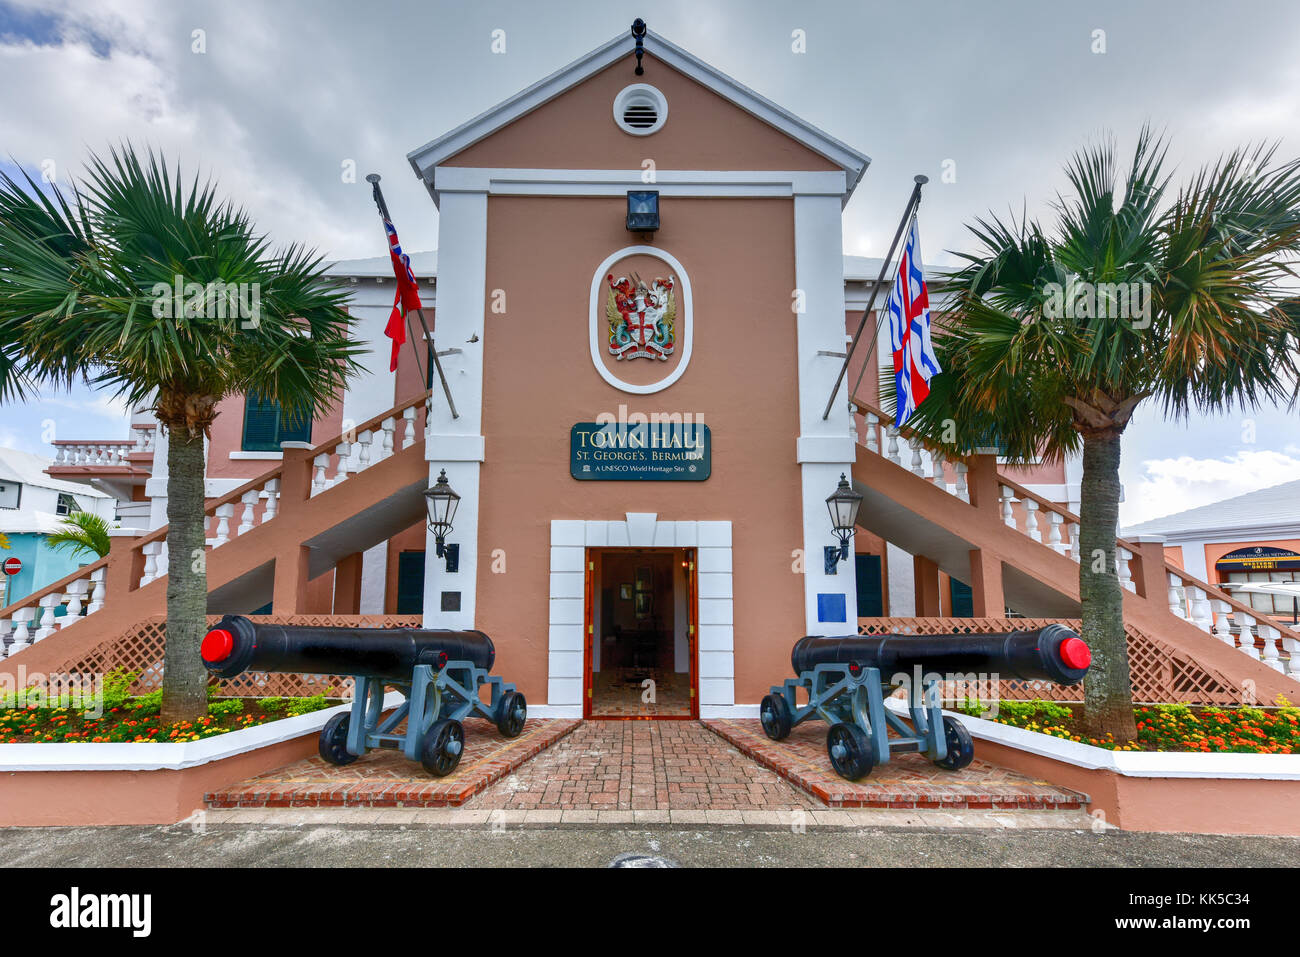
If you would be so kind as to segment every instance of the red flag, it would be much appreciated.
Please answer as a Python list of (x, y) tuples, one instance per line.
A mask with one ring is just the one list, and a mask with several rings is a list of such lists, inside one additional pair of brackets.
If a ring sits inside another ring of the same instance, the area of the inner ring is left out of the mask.
[(410, 266), (410, 259), (401, 249), (395, 228), (389, 219), (385, 216), (384, 223), (390, 247), (390, 256), (397, 285), (393, 308), (384, 332), (392, 341), (390, 371), (397, 371), (399, 350), (406, 340), (405, 313), (422, 308), (416, 281)]

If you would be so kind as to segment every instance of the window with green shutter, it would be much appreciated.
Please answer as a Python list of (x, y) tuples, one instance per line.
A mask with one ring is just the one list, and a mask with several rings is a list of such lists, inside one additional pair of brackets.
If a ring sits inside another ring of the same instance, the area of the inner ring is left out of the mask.
[(312, 419), (305, 413), (292, 418), (284, 414), (276, 401), (262, 398), (253, 392), (246, 396), (242, 445), (243, 451), (280, 451), (280, 443), (288, 441), (310, 442)]

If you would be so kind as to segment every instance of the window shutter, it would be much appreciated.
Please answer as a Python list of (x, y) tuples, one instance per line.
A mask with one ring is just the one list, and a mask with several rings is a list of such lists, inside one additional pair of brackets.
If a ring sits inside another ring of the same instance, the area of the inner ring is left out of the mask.
[(279, 419), (279, 442), (289, 441), (311, 442), (312, 421), (310, 415), (304, 412), (299, 414), (296, 418), (291, 418), (286, 414), (282, 414)]
[(242, 449), (246, 451), (280, 451), (278, 434), (280, 415), (278, 404), (273, 401), (264, 401), (255, 394), (251, 393), (246, 396)]

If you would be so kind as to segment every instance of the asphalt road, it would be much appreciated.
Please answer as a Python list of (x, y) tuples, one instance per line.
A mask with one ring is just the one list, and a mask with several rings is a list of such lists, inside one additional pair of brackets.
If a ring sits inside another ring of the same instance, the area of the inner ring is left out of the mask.
[(652, 828), (594, 827), (543, 829), (431, 828), (417, 826), (259, 825), (222, 824), (197, 834), (189, 825), (143, 827), (13, 828), (0, 830), (0, 858), (6, 866), (297, 867), (379, 866), (456, 867), (483, 865), (511, 867), (561, 866), (606, 867), (622, 854), (659, 858), (683, 867), (900, 866), (968, 867), (972, 866), (1253, 867), (1300, 865), (1300, 838), (1048, 830), (865, 829), (852, 830), (729, 828)]

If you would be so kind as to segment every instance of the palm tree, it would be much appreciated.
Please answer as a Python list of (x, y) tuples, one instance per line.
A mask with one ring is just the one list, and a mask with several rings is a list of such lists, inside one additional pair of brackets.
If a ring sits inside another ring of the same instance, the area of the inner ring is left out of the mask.
[(1049, 229), (1029, 221), (1005, 223), (993, 216), (970, 227), (980, 247), (953, 277), (954, 298), (934, 341), (943, 369), (910, 424), (955, 454), (994, 441), (1014, 463), (1082, 452), (1079, 579), (1084, 637), (1095, 653), (1086, 686), (1083, 728), (1124, 741), (1135, 736), (1122, 601), (1115, 560), (1121, 438), (1139, 403), (1152, 398), (1175, 420), (1190, 412), (1295, 399), (1299, 320), (1285, 308), (1300, 246), (1300, 161), (1275, 163), (1273, 147), (1238, 150), (1203, 168), (1172, 193), (1164, 141), (1144, 128), (1120, 187), (1115, 145), (1110, 141), (1078, 152), (1065, 167), (1072, 193), (1056, 199), (1056, 221)]
[(278, 401), (288, 416), (308, 415), (331, 404), (355, 369), (360, 346), (349, 341), (345, 293), (323, 278), (320, 259), (296, 244), (274, 251), (243, 210), (217, 197), (212, 182), (185, 184), (152, 149), (144, 159), (128, 145), (105, 159), (92, 155), (86, 177), (67, 195), (55, 187), (44, 191), (27, 175), (24, 184), (0, 176), (0, 396), (23, 395), (44, 381), (66, 386), (79, 379), (113, 391), (134, 407), (148, 402), (168, 435), (168, 524), (167, 644), (162, 715), (169, 722), (206, 715), (205, 674), (197, 652), (205, 627), (207, 585), (204, 561), (204, 443), (223, 397), (252, 392)]
[(96, 559), (106, 556), (111, 549), (111, 539), (109, 533), (110, 521), (97, 514), (83, 511), (74, 511), (68, 515), (62, 529), (46, 537), (45, 542), (46, 546), (54, 550), (69, 550), (73, 557), (92, 556)]

